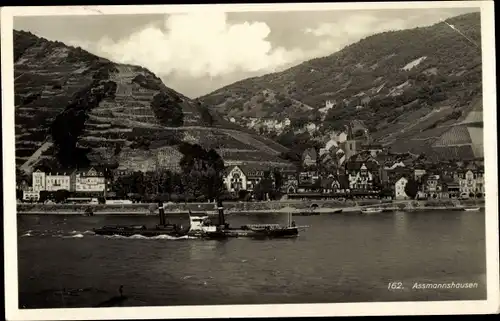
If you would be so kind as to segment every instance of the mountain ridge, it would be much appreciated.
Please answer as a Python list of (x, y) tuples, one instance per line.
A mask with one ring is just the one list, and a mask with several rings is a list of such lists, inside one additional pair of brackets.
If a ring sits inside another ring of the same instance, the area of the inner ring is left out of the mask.
[[(291, 133), (309, 136), (310, 140), (325, 144), (333, 133), (343, 131), (345, 126), (357, 122), (369, 130), (371, 139), (397, 152), (425, 153), (444, 158), (465, 156), (469, 158), (479, 156), (477, 145), (482, 143), (478, 137), (470, 138), (474, 134), (464, 135), (462, 140), (448, 144), (449, 150), (443, 153), (444, 146), (438, 144), (445, 134), (449, 136), (450, 128), (455, 127), (474, 109), (474, 102), (480, 100), (482, 87), (482, 66), (480, 50), (452, 28), (459, 30), (480, 47), (480, 14), (476, 12), (453, 17), (446, 20), (453, 28), (442, 22), (430, 26), (397, 31), (384, 32), (367, 37), (328, 56), (312, 59), (283, 71), (242, 80), (198, 98), (221, 113), (230, 115), (234, 122), (264, 133), (289, 147), (294, 147), (295, 141), (286, 141)], [(277, 104), (267, 97), (261, 98), (264, 91), (273, 91), (283, 96), (285, 101), (291, 100), (313, 108), (301, 113), (296, 113), (297, 103)], [(290, 125), (272, 124), (265, 120), (288, 115)], [(460, 152), (459, 145), (471, 145)]]

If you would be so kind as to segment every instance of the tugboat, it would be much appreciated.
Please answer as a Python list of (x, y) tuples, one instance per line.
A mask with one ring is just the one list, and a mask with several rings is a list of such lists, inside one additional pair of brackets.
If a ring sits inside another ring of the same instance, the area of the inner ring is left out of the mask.
[(220, 200), (217, 205), (219, 225), (213, 224), (208, 215), (198, 216), (193, 216), (190, 211), (190, 228), (188, 235), (209, 239), (224, 239), (238, 237), (261, 238), (285, 238), (298, 236), (299, 232), (299, 228), (306, 228), (304, 227), (298, 227), (292, 219), (291, 213), (289, 213), (287, 226), (282, 226), (278, 224), (272, 224), (244, 225), (239, 228), (232, 228), (225, 222), (224, 213), (224, 209)]
[(160, 223), (154, 227), (149, 228), (144, 225), (120, 225), (106, 226), (93, 230), (96, 235), (109, 235), (107, 236), (117, 235), (121, 236), (128, 237), (135, 235), (139, 235), (147, 237), (152, 237), (156, 236), (165, 235), (175, 237), (179, 237), (187, 235), (190, 229), (184, 229), (183, 227), (176, 224), (171, 224), (166, 222), (165, 214), (163, 204), (160, 202), (158, 206), (159, 210), (159, 215)]

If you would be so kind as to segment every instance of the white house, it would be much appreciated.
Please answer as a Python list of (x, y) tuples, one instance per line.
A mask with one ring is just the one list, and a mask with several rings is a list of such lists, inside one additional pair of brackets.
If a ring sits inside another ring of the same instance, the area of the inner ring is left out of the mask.
[(405, 177), (401, 177), (400, 179), (396, 181), (395, 186), (395, 190), (394, 188), (395, 194), (395, 199), (400, 200), (404, 199), (408, 199), (408, 196), (405, 191), (405, 187), (408, 182), (408, 181)]
[(80, 192), (104, 192), (106, 189), (106, 181), (103, 173), (98, 171), (93, 168), (88, 169), (90, 170), (75, 171), (74, 175), (75, 179), (75, 191)]
[(460, 178), (460, 193), (465, 195), (481, 193), (484, 194), (484, 177), (482, 173), (478, 172), (474, 173), (472, 170), (468, 170), (465, 175)]
[(360, 170), (353, 172), (355, 173), (349, 173), (348, 180), (349, 178), (349, 188), (351, 189), (370, 190), (373, 186), (373, 176), (372, 172), (368, 170), (367, 166), (363, 163), (359, 169)]
[(334, 101), (327, 100), (325, 103), (325, 107), (323, 107), (317, 110), (322, 113), (326, 113), (336, 105), (336, 102)]
[(347, 138), (347, 133), (343, 132), (341, 132), (337, 134), (335, 138), (337, 142), (338, 143), (342, 143), (346, 141), (348, 137)]
[(43, 172), (39, 170), (37, 170), (32, 173), (32, 185), (33, 191), (45, 191), (46, 189), (46, 174)]
[(420, 181), (421, 180), (422, 176), (426, 174), (426, 170), (424, 169), (415, 169), (414, 172), (414, 178), (416, 181)]
[(304, 151), (302, 157), (302, 162), (304, 166), (309, 167), (307, 166), (312, 166), (317, 164), (317, 154), (315, 149), (313, 148), (309, 148)]
[(390, 166), (385, 166), (384, 169), (388, 170), (392, 170), (398, 167), (406, 167), (404, 163), (400, 161), (401, 162), (396, 162)]
[(41, 170), (37, 170), (32, 173), (32, 190), (35, 192), (46, 191), (69, 190), (71, 185), (70, 175), (65, 173), (58, 173), (54, 174), (42, 172)]
[(24, 201), (28, 201), (37, 202), (40, 198), (40, 193), (39, 191), (35, 191), (31, 188), (29, 188), (24, 190), (23, 191), (23, 199)]
[(236, 192), (240, 190), (247, 190), (247, 178), (239, 166), (234, 166), (228, 171), (226, 175), (224, 175), (224, 184), (229, 192)]
[(255, 186), (261, 182), (261, 180), (265, 178), (265, 173), (268, 172), (269, 173), (269, 177), (273, 182), (274, 187), (274, 174), (269, 170), (268, 165), (246, 164), (240, 164), (238, 165), (234, 165), (231, 167), (227, 167), (224, 174), (223, 181), (224, 185), (229, 192), (237, 192), (241, 190), (252, 191), (254, 190)]

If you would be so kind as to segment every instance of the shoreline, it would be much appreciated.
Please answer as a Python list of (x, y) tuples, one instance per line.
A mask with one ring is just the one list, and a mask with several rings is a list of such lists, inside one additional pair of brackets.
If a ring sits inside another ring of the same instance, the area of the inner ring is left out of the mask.
[[(404, 202), (382, 203), (370, 205), (341, 204), (345, 206), (331, 206), (319, 207), (312, 209), (307, 207), (301, 208), (294, 208), (285, 206), (280, 208), (246, 209), (240, 209), (232, 207), (226, 207), (225, 215), (242, 215), (277, 214), (291, 214), (297, 216), (331, 215), (346, 214), (361, 214), (363, 208), (370, 207), (377, 207), (384, 210), (380, 213), (395, 212), (410, 212), (441, 211), (464, 211), (464, 208), (473, 208), (478, 207), (483, 211), (485, 207), (484, 202), (468, 204), (461, 204), (457, 207), (455, 204), (437, 205), (433, 205), (426, 202), (414, 204), (410, 201)], [(71, 205), (67, 204), (51, 205), (38, 204), (27, 210), (17, 210), (17, 215), (69, 215), (88, 216), (85, 212), (89, 207), (93, 209), (93, 216), (157, 216), (159, 215), (157, 210), (153, 212), (147, 208), (152, 204), (132, 204), (125, 207), (115, 207), (102, 204), (97, 206), (85, 205)], [(190, 209), (186, 206), (181, 209), (168, 209), (168, 205), (165, 209), (165, 214), (173, 216), (177, 215), (181, 216), (188, 215)], [(191, 209), (193, 215), (202, 215), (206, 213), (202, 208)]]

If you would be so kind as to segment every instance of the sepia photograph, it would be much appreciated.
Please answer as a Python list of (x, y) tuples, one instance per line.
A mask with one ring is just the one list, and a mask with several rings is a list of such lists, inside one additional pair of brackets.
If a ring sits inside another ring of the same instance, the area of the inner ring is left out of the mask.
[(351, 3), (49, 7), (3, 7), (1, 16), (5, 290), (7, 320), (262, 317), (496, 313), (499, 307), (498, 204), (494, 18), (492, 1)]

